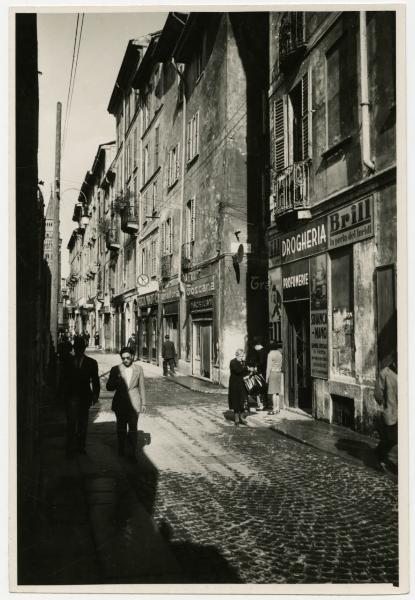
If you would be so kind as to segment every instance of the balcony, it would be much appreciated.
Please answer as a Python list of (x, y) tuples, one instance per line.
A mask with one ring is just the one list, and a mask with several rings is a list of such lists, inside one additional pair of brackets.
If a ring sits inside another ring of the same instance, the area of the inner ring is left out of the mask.
[(172, 256), (170, 253), (169, 255), (165, 255), (161, 256), (161, 278), (163, 279), (167, 279), (171, 277), (172, 265)]
[(138, 234), (139, 224), (138, 209), (136, 205), (128, 205), (123, 208), (120, 212), (121, 218), (121, 228), (123, 232), (131, 234)]
[(273, 184), (275, 193), (274, 216), (277, 219), (284, 215), (295, 211), (308, 210), (310, 206), (309, 181), (309, 160), (305, 161), (297, 162), (277, 173), (274, 177)]
[(117, 229), (111, 228), (113, 229), (109, 229), (106, 233), (106, 246), (108, 250), (117, 251), (120, 249), (120, 237), (119, 232)]
[(182, 244), (182, 271), (185, 272), (189, 271), (192, 265), (193, 255), (193, 251), (194, 243), (192, 242), (189, 242)]
[(304, 12), (288, 12), (283, 15), (280, 26), (279, 33), (279, 66), (282, 71), (286, 71), (292, 68), (295, 63), (304, 55), (307, 45), (306, 41)]

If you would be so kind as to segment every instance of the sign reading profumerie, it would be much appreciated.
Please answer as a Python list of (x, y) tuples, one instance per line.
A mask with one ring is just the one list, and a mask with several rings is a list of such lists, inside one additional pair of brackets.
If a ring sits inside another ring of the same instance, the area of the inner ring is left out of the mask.
[(310, 352), (311, 376), (317, 378), (328, 379), (328, 326), (327, 303), (327, 266), (326, 253), (310, 258)]

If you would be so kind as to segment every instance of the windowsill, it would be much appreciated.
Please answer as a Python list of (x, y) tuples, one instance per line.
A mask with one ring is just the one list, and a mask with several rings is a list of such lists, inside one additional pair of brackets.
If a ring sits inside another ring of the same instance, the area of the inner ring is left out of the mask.
[(188, 160), (187, 160), (186, 164), (187, 168), (188, 169), (195, 163), (199, 156), (199, 152), (193, 156), (193, 157)]
[(328, 148), (323, 152), (321, 153), (321, 157), (326, 160), (327, 159), (334, 155), (345, 147), (350, 143), (352, 139), (352, 135), (348, 135)]
[(163, 107), (163, 103), (161, 103), (159, 107), (156, 110), (152, 118), (143, 132), (143, 133), (141, 136), (141, 140), (143, 140), (146, 136), (149, 131), (157, 118)]
[(167, 191), (169, 192), (175, 187), (179, 180), (178, 177), (175, 181), (168, 185), (168, 187)]
[(142, 193), (155, 178), (158, 173), (160, 172), (161, 168), (161, 166), (158, 166), (157, 168), (152, 174), (146, 181), (142, 187), (140, 188), (139, 192)]
[(205, 70), (203, 70), (197, 78), (195, 84), (196, 85), (200, 84), (199, 83), (203, 78), (205, 74)]

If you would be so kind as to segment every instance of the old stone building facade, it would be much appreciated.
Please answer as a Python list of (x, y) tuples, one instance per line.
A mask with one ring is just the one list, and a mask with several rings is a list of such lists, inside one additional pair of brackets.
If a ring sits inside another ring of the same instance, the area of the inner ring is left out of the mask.
[(396, 346), (396, 143), (395, 28), (393, 14), (384, 12), (309, 13), (308, 12), (272, 13), (270, 20), (271, 191), (270, 201), (271, 223), (269, 230), (269, 316), (271, 337), (284, 342), (285, 406), (301, 408), (317, 418), (365, 431), (371, 431), (376, 410), (373, 391), (378, 369), (389, 363)]

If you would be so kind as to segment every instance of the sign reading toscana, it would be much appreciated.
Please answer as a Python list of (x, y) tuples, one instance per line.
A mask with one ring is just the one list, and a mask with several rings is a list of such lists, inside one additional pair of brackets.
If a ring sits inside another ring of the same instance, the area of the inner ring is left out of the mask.
[(186, 294), (187, 298), (194, 297), (202, 295), (208, 295), (215, 290), (215, 275), (210, 275), (195, 281), (191, 284), (186, 286)]
[(283, 263), (291, 262), (312, 255), (317, 254), (326, 250), (327, 246), (326, 218), (321, 218), (300, 229), (281, 238), (281, 259)]

